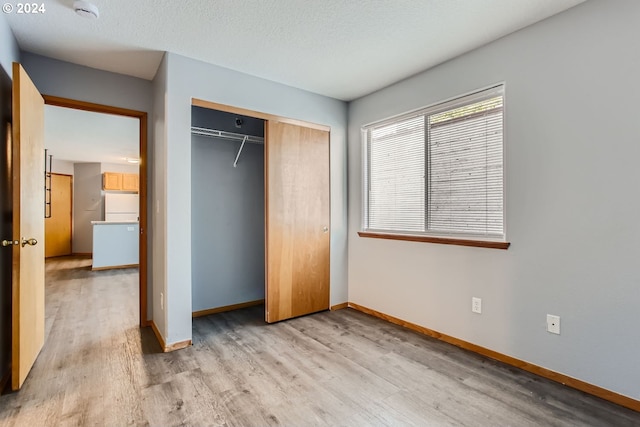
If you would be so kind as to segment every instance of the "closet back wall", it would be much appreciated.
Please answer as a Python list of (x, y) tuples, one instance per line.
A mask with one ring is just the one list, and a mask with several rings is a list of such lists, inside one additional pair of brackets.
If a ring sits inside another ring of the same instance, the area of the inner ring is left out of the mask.
[(235, 169), (232, 164), (242, 142), (192, 135), (191, 199), (192, 243), (192, 308), (193, 312), (264, 299), (265, 270), (264, 173), (264, 145), (246, 143)]

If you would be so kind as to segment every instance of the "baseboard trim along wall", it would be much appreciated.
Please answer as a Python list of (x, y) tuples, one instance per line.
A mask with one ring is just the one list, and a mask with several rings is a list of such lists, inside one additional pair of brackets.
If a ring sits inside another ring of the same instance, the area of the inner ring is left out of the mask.
[(187, 340), (178, 342), (167, 345), (164, 340), (157, 327), (157, 326), (153, 320), (151, 320), (150, 325), (160, 345), (163, 352), (170, 352), (188, 347), (192, 345), (192, 340)]
[(640, 412), (640, 401), (585, 382), (515, 358), (462, 340), (398, 318), (380, 312), (351, 302), (349, 302), (348, 307), (387, 321), (391, 323), (405, 327), (409, 329), (476, 353), (532, 373), (617, 404), (636, 411)]
[(94, 271), (101, 271), (105, 270), (122, 269), (135, 268), (139, 268), (139, 264), (130, 264), (126, 265), (113, 266), (97, 267), (92, 267), (91, 270)]
[(257, 300), (241, 303), (203, 310), (196, 311), (191, 314), (193, 318), (205, 316), (212, 314), (225, 312), (244, 308), (261, 305), (265, 303), (264, 299)]
[(333, 311), (344, 309), (349, 307), (349, 303), (347, 302), (343, 302), (345, 303), (338, 304), (330, 307), (330, 310)]

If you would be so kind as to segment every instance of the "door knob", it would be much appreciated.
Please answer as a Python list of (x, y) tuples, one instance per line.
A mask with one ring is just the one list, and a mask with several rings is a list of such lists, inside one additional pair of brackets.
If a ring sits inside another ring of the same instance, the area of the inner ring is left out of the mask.
[(18, 245), (19, 243), (19, 241), (15, 240), (3, 240), (2, 242), (2, 246), (5, 247), (14, 245)]
[(328, 232), (328, 227), (324, 226), (326, 227), (323, 227), (323, 232), (326, 233)]
[(38, 242), (37, 241), (35, 238), (25, 239), (23, 237), (22, 241), (21, 246), (24, 247), (28, 244), (28, 245), (33, 246), (37, 245)]

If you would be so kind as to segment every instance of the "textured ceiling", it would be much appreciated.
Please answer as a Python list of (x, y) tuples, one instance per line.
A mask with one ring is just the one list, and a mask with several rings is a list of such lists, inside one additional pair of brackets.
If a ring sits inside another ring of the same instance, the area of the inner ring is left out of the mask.
[(90, 20), (79, 17), (72, 11), (73, 0), (45, 1), (46, 13), (37, 15), (6, 14), (21, 49), (79, 64), (147, 79), (153, 79), (164, 50), (339, 99), (350, 100), (374, 91), (576, 5), (585, 0), (232, 0), (92, 0), (100, 8), (100, 19)]
[(45, 105), (45, 147), (55, 159), (76, 162), (91, 162), (127, 164), (126, 158), (139, 158), (139, 121), (135, 118), (98, 113), (47, 105)]

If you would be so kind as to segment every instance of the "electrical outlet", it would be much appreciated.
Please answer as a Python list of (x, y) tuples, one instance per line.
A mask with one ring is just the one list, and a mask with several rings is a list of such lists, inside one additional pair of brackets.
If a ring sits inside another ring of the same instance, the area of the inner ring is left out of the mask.
[(547, 331), (551, 333), (558, 334), (560, 334), (560, 317), (555, 315), (547, 314)]
[(160, 293), (160, 306), (161, 310), (164, 310), (164, 294), (162, 293)]
[(480, 314), (482, 313), (482, 302), (481, 298), (476, 297), (472, 297), (472, 312)]

